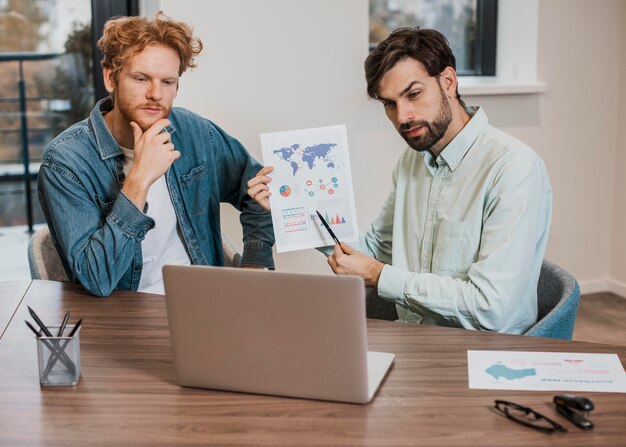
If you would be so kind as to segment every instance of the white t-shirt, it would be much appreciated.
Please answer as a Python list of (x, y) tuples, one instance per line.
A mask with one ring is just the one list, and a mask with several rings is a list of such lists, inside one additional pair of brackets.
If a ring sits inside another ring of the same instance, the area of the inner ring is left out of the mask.
[[(155, 293), (164, 294), (164, 289), (162, 273), (162, 266), (166, 264), (189, 265), (191, 261), (183, 243), (181, 236), (178, 230), (177, 219), (165, 179), (164, 174), (150, 187), (147, 197), (148, 209), (146, 214), (156, 221), (154, 228), (147, 232), (146, 236), (142, 242), (143, 269), (138, 288), (139, 292)], [(134, 162), (134, 150), (121, 147), (125, 156), (123, 171), (127, 175)]]

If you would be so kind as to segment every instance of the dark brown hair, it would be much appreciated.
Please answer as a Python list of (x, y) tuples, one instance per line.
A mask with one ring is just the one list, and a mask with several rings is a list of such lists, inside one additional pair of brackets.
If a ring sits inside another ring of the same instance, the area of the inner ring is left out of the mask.
[[(456, 60), (446, 37), (436, 30), (405, 27), (394, 31), (371, 52), (366, 59), (364, 64), (368, 95), (372, 98), (377, 98), (377, 90), (381, 79), (398, 62), (406, 58), (412, 58), (422, 63), (430, 76), (438, 77), (445, 68), (450, 67), (456, 70)], [(457, 84), (456, 96), (460, 101)]]
[(97, 43), (98, 47), (103, 53), (102, 66), (112, 70), (112, 77), (117, 85), (119, 74), (124, 64), (129, 58), (145, 49), (149, 45), (158, 44), (173, 49), (178, 55), (180, 60), (179, 77), (188, 68), (192, 68), (196, 66), (194, 59), (202, 50), (202, 42), (193, 36), (191, 27), (181, 22), (172, 20), (160, 11), (159, 11), (153, 20), (135, 16), (129, 17), (118, 17), (111, 19), (105, 23), (103, 34)]

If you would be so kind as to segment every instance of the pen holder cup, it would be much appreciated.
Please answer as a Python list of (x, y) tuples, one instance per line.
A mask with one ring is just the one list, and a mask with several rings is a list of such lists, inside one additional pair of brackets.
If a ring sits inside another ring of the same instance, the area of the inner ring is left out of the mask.
[[(40, 386), (73, 386), (78, 384), (80, 376), (80, 327), (72, 337), (62, 336), (58, 336), (48, 337), (44, 336), (36, 338), (37, 344)], [(54, 334), (58, 332), (59, 327), (49, 326), (50, 332)], [(73, 329), (73, 325), (67, 325), (64, 332), (68, 333)]]

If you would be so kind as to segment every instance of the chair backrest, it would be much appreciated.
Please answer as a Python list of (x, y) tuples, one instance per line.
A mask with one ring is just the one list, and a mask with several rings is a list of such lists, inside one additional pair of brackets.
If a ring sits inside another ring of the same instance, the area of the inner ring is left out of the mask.
[[(63, 267), (61, 259), (55, 247), (48, 226), (38, 230), (31, 236), (28, 246), (28, 257), (31, 276), (33, 279), (37, 279), (68, 282), (69, 280)], [(222, 235), (222, 243), (224, 255), (225, 266), (232, 267), (240, 267), (241, 263), (241, 255), (226, 236)]]
[(60, 257), (55, 247), (48, 227), (44, 227), (36, 231), (31, 237), (28, 244), (28, 260), (32, 279), (37, 279), (59, 281), (65, 282), (69, 281), (68, 277), (65, 271)]
[(395, 304), (380, 297), (377, 293), (377, 289), (370, 287), (366, 287), (366, 317), (369, 318), (393, 321), (397, 320), (399, 318)]
[(571, 340), (573, 334), (580, 296), (580, 290), (579, 285), (574, 276), (553, 262), (544, 259), (541, 269), (537, 290), (538, 320), (524, 335)]

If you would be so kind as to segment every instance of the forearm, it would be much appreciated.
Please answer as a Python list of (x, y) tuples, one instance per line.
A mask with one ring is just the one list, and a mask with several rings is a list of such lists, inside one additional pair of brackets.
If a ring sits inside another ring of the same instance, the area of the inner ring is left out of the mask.
[(106, 218), (103, 225), (84, 238), (76, 238), (71, 246), (69, 257), (70, 265), (76, 277), (86, 289), (95, 295), (102, 296), (108, 296), (118, 285), (124, 275), (133, 263), (137, 246), (144, 238), (147, 232), (154, 227), (154, 221), (146, 215), (140, 212), (130, 200), (121, 192), (110, 213)]
[(483, 279), (473, 282), (471, 278), (461, 279), (427, 273), (417, 273), (386, 265), (380, 275), (378, 286), (378, 293), (381, 297), (389, 300), (416, 313), (447, 325), (462, 327), (468, 329), (499, 331), (506, 323), (515, 304), (514, 292), (510, 293), (500, 293), (482, 286)]
[[(136, 250), (136, 244), (141, 243), (147, 231), (154, 226), (153, 220), (139, 211), (136, 207), (124, 194), (120, 194), (110, 209), (108, 204), (101, 203), (97, 205), (88, 200), (88, 195), (70, 193), (57, 190), (52, 195), (50, 190), (42, 198), (42, 203), (48, 224), (61, 249), (61, 255), (71, 271), (72, 279), (78, 281), (91, 293), (98, 296), (108, 296), (118, 285), (120, 281), (132, 264)], [(47, 183), (45, 187), (49, 190), (54, 188), (53, 183)]]
[(139, 210), (143, 210), (145, 206), (150, 185), (146, 183), (144, 179), (139, 176), (131, 169), (125, 181), (121, 190), (126, 196), (135, 206)]
[(242, 266), (266, 267), (274, 270), (274, 263), (272, 249), (275, 241), (270, 212), (264, 210), (255, 202), (249, 198), (250, 202), (245, 204), (240, 215), (240, 220), (243, 231), (243, 243)]

